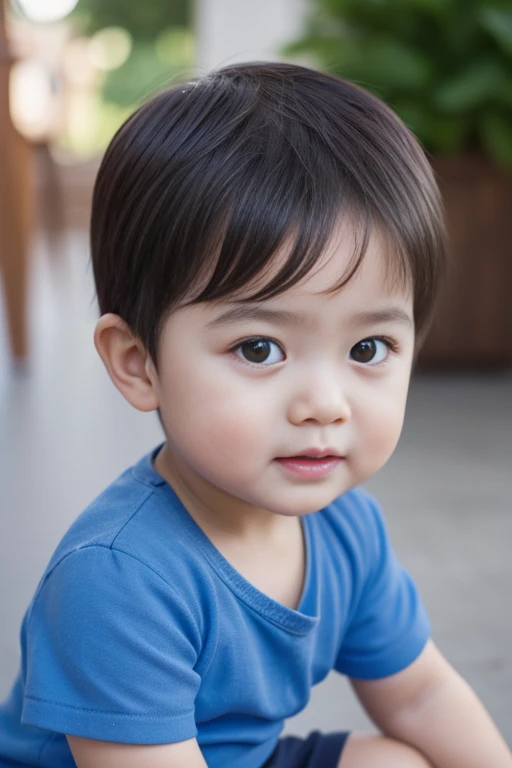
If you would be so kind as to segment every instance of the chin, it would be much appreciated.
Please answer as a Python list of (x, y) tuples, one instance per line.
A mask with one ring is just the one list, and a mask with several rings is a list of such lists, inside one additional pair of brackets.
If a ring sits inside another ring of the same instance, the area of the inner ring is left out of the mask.
[(301, 498), (284, 502), (281, 504), (274, 503), (269, 507), (270, 511), (283, 516), (298, 517), (317, 512), (321, 509), (327, 506), (349, 488), (345, 488), (335, 493), (316, 493), (308, 494), (309, 498), (304, 494)]

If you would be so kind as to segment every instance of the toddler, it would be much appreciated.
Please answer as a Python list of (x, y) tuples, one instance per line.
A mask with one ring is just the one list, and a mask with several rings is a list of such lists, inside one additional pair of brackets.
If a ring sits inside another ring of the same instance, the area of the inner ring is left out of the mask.
[[(20, 672), (0, 712), (0, 765), (67, 768), (512, 768), (512, 756), (478, 699), (433, 644), (426, 613), (414, 583), (395, 556), (379, 506), (360, 486), (389, 460), (401, 433), (411, 368), (430, 320), (445, 255), (443, 217), (437, 188), (425, 155), (407, 128), (380, 100), (347, 81), (291, 64), (251, 63), (227, 67), (161, 93), (142, 106), (120, 129), (105, 154), (95, 186), (91, 227), (92, 261), (101, 316), (94, 334), (95, 346), (115, 386), (136, 410), (158, 412), (166, 439), (116, 479), (75, 521), (55, 551), (22, 623)], [(346, 676), (380, 734), (360, 734), (315, 730), (305, 739), (280, 736), (285, 720), (305, 708), (311, 689), (333, 669)]]

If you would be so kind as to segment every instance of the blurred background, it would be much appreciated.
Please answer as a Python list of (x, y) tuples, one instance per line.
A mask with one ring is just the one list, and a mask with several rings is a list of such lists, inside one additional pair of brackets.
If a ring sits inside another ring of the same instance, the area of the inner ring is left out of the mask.
[[(122, 471), (163, 439), (156, 415), (134, 411), (111, 384), (91, 340), (97, 316), (87, 237), (92, 188), (101, 155), (117, 127), (153, 91), (228, 63), (258, 59), (294, 61), (348, 77), (384, 98), (419, 137), (434, 167), (445, 201), (450, 239), (450, 264), (434, 324), (414, 374), (402, 440), (390, 463), (367, 485), (383, 504), (398, 554), (418, 582), (432, 619), (434, 638), (453, 665), (473, 684), (512, 747), (512, 559), (509, 552), (512, 539), (512, 201), (512, 0), (241, 0), (0, 0), (0, 699), (7, 693), (19, 661), (18, 636), (21, 620), (46, 563), (63, 532), (90, 501)], [(312, 729), (371, 728), (345, 681), (334, 673), (313, 691), (309, 707), (287, 723), (286, 732), (304, 735)]]

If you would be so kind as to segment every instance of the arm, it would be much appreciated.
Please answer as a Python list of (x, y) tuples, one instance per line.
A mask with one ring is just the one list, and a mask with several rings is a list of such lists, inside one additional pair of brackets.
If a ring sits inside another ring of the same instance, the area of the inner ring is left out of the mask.
[(142, 768), (203, 768), (207, 767), (196, 740), (192, 739), (171, 744), (153, 745), (136, 745), (115, 743), (86, 739), (67, 735), (69, 745), (78, 768)]
[(376, 680), (352, 680), (352, 685), (365, 710), (384, 734), (409, 744), (425, 755), (437, 768), (512, 768), (512, 755), (491, 719), (474, 692), (446, 660), (430, 640), (419, 658), (403, 671), (389, 677)]

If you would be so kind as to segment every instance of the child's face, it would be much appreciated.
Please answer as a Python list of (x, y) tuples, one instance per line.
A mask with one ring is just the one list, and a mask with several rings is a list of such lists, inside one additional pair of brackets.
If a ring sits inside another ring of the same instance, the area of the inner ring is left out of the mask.
[[(353, 244), (350, 238), (331, 249), (316, 271), (285, 293), (259, 303), (243, 304), (232, 302), (198, 304), (176, 310), (165, 324), (160, 345), (160, 372), (155, 386), (168, 441), (166, 458), (171, 476), (177, 471), (187, 487), (207, 504), (209, 495), (217, 501), (241, 502), (282, 515), (302, 515), (319, 509), (350, 488), (366, 480), (385, 464), (396, 446), (402, 427), (414, 347), (413, 307), (410, 292), (387, 278), (382, 246), (373, 236), (361, 267), (345, 287), (333, 294), (325, 294), (339, 279), (350, 258)], [(338, 455), (339, 459), (283, 462), (279, 459), (327, 450)], [(269, 313), (293, 313), (297, 318), (273, 316)], [(388, 319), (371, 318), (377, 313), (390, 314)], [(389, 339), (395, 351), (377, 337)], [(222, 316), (239, 308), (239, 315)]]

